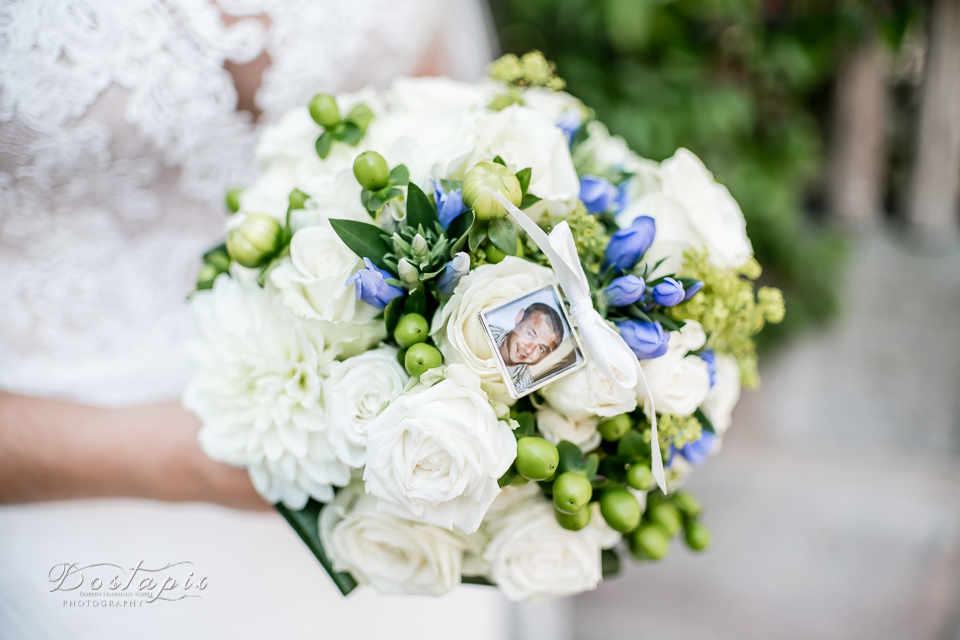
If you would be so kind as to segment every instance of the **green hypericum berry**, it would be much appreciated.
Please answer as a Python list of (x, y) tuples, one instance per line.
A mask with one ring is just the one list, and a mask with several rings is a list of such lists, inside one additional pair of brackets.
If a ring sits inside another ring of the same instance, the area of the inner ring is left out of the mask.
[(702, 507), (700, 503), (693, 495), (686, 492), (678, 492), (671, 497), (672, 503), (684, 514), (689, 517), (696, 517), (701, 513)]
[(629, 491), (622, 489), (614, 489), (606, 491), (600, 501), (601, 512), (605, 520), (612, 528), (621, 533), (626, 533), (636, 528), (640, 521), (641, 511), (637, 500)]
[(348, 114), (346, 120), (350, 121), (359, 126), (362, 131), (366, 130), (370, 122), (374, 116), (373, 112), (365, 105), (359, 104), (352, 108)]
[(598, 430), (603, 439), (609, 441), (614, 441), (618, 440), (630, 430), (632, 426), (632, 422), (630, 416), (624, 413), (607, 419), (600, 422)]
[(390, 171), (386, 160), (378, 153), (374, 151), (367, 151), (360, 154), (354, 162), (353, 167), (354, 174), (360, 184), (365, 188), (371, 191), (377, 191), (388, 185), (390, 175)]
[(280, 223), (272, 216), (254, 213), (248, 215), (239, 227), (233, 229), (227, 234), (226, 243), (227, 252), (232, 259), (244, 267), (253, 268), (262, 266), (278, 251), (281, 239), (282, 231)]
[(244, 189), (242, 188), (235, 188), (227, 191), (225, 198), (225, 204), (228, 210), (232, 213), (238, 212), (240, 208), (239, 198)]
[[(502, 261), (508, 255), (492, 242), (488, 242), (484, 249), (487, 261), (492, 264), (496, 264)], [(519, 257), (523, 257), (523, 246), (522, 241), (518, 238), (515, 256)]]
[(197, 290), (201, 290), (212, 289), (215, 278), (222, 272), (213, 265), (208, 263), (203, 265), (197, 279)]
[(394, 332), (394, 338), (401, 347), (409, 347), (415, 344), (425, 342), (429, 334), (429, 326), (426, 320), (421, 314), (411, 313), (405, 315), (400, 319)]
[(627, 482), (629, 486), (637, 490), (642, 491), (648, 490), (652, 486), (654, 479), (651, 470), (645, 464), (637, 463), (631, 465), (627, 472)]
[(588, 505), (573, 513), (565, 513), (555, 508), (555, 515), (558, 522), (564, 529), (575, 531), (581, 530), (589, 524), (591, 517), (591, 509)]
[(673, 504), (665, 502), (660, 502), (650, 507), (648, 511), (648, 517), (650, 521), (661, 525), (671, 538), (679, 531), (681, 524), (681, 518), (679, 510)]
[(590, 482), (584, 475), (574, 472), (566, 472), (559, 475), (555, 480), (552, 488), (555, 507), (563, 513), (572, 514), (578, 512), (588, 504), (592, 496), (592, 486)]
[(425, 372), (431, 369), (441, 366), (442, 362), (442, 355), (434, 346), (424, 343), (418, 343), (408, 348), (405, 355), (404, 362), (407, 372), (412, 376), (417, 378)]
[(559, 462), (559, 454), (557, 448), (552, 444), (544, 439), (536, 437), (525, 437), (519, 439), (517, 443), (517, 456), (515, 464), (517, 470), (522, 476), (531, 480), (539, 481), (549, 479), (555, 472)]
[(711, 532), (707, 527), (699, 523), (695, 522), (686, 527), (685, 533), (685, 540), (688, 546), (695, 551), (700, 551), (706, 548), (711, 543)]
[(522, 199), (522, 189), (516, 176), (505, 167), (497, 163), (489, 162), (478, 162), (464, 177), (462, 191), (463, 203), (468, 207), (473, 208), (478, 219), (485, 220), (504, 217), (507, 211), (492, 195), (490, 191), (496, 192), (508, 200), (513, 205), (519, 207)]
[(304, 208), (305, 203), (310, 197), (309, 195), (303, 192), (298, 189), (294, 189), (289, 195), (288, 200), (289, 200), (290, 208), (295, 210)]
[(648, 523), (638, 528), (631, 534), (630, 538), (631, 548), (641, 556), (648, 559), (657, 560), (663, 557), (667, 553), (671, 536), (659, 525), (654, 523)]
[(309, 112), (314, 121), (321, 126), (328, 129), (337, 125), (340, 121), (339, 109), (334, 97), (327, 94), (318, 94), (309, 102)]

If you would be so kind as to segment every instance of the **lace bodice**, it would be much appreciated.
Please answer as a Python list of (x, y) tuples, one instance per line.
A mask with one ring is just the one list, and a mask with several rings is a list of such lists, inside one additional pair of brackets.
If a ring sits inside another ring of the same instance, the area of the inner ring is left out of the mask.
[(224, 63), (245, 64), (266, 52), (271, 60), (255, 96), (262, 123), (272, 122), (293, 105), (305, 103), (315, 93), (348, 91), (417, 71), (428, 53), (447, 65), (439, 70), (466, 80), (478, 77), (490, 54), (477, 0), (110, 0), (0, 0), (0, 349), (0, 389), (106, 404), (121, 404), (176, 397), (183, 383), (183, 344), (193, 325), (184, 301), (192, 288), (201, 252), (222, 235), (222, 199), (225, 188), (246, 183), (254, 173), (253, 152), (258, 127), (249, 113), (236, 111), (237, 92)]

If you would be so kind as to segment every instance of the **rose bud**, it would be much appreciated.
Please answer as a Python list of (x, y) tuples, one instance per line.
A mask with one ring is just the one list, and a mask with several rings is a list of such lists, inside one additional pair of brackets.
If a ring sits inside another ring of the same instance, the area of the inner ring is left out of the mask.
[(621, 533), (626, 533), (636, 528), (640, 521), (641, 515), (640, 507), (636, 498), (625, 489), (614, 489), (606, 491), (600, 501), (601, 512), (604, 519), (610, 527)]
[(578, 511), (571, 514), (565, 513), (555, 508), (555, 517), (562, 528), (573, 531), (578, 531), (589, 525), (592, 510), (589, 506), (585, 506)]
[(669, 332), (665, 332), (659, 322), (648, 322), (633, 320), (627, 320), (615, 323), (624, 340), (639, 359), (652, 359), (662, 356), (667, 350), (670, 337)]
[(282, 228), (279, 222), (271, 216), (264, 214), (253, 213), (248, 215), (239, 227), (233, 229), (227, 234), (226, 243), (227, 252), (234, 261), (245, 267), (253, 268), (263, 265), (276, 253), (279, 248), (282, 232)]
[(378, 191), (389, 184), (390, 171), (386, 161), (380, 154), (374, 151), (367, 151), (360, 154), (353, 163), (353, 172), (360, 185), (371, 191)]
[(312, 118), (319, 125), (327, 129), (334, 127), (340, 122), (339, 108), (334, 97), (327, 94), (318, 94), (309, 102), (309, 111)]
[(592, 496), (592, 486), (589, 480), (582, 474), (568, 471), (559, 475), (553, 483), (553, 498), (556, 509), (567, 514), (573, 514), (584, 508), (589, 502)]
[(473, 208), (478, 219), (487, 220), (506, 216), (506, 210), (493, 196), (491, 191), (495, 192), (502, 196), (515, 206), (519, 207), (522, 199), (522, 191), (519, 181), (514, 174), (505, 167), (497, 163), (489, 162), (478, 162), (464, 177), (462, 190), (463, 202), (467, 207)]
[(517, 456), (515, 465), (520, 475), (530, 480), (540, 481), (548, 479), (555, 473), (559, 460), (559, 454), (557, 448), (545, 439), (534, 437), (525, 437), (519, 439), (517, 443)]
[(604, 264), (604, 269), (613, 266), (622, 271), (632, 268), (641, 258), (653, 242), (656, 232), (656, 224), (653, 218), (646, 216), (639, 216), (632, 222), (630, 226), (616, 231), (611, 238), (606, 249)]
[(685, 300), (685, 293), (682, 284), (673, 278), (666, 277), (662, 283), (658, 284), (653, 288), (652, 297), (654, 302), (663, 306), (673, 306)]

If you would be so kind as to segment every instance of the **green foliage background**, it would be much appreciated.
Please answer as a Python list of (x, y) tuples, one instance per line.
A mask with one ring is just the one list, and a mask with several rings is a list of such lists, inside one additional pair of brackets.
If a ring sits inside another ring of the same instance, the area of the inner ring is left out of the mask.
[(880, 33), (892, 47), (897, 47), (920, 5), (911, 2), (710, 0), (492, 0), (492, 7), (503, 51), (520, 54), (538, 48), (558, 64), (558, 74), (567, 80), (568, 90), (596, 111), (597, 117), (641, 155), (661, 161), (682, 146), (698, 154), (741, 204), (759, 261), (768, 269), (763, 279), (784, 289), (787, 305), (786, 322), (768, 328), (762, 336), (766, 342), (835, 313), (844, 242), (841, 235), (816, 219), (822, 200), (820, 185), (825, 158), (828, 96), (844, 47), (858, 38)]

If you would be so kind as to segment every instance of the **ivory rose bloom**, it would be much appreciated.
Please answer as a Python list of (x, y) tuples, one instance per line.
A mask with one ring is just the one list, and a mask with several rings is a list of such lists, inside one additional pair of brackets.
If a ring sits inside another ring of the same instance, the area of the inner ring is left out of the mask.
[(439, 596), (451, 591), (461, 580), (461, 570), (464, 552), (467, 546), (462, 537), (433, 525), (412, 522), (378, 511), (376, 498), (365, 495), (360, 487), (352, 486), (339, 492), (335, 500), (321, 511), (319, 525), (321, 540), (336, 570), (350, 572), (359, 583), (370, 585), (382, 594), (413, 594)]
[(591, 358), (587, 355), (587, 365), (568, 375), (542, 388), (540, 392), (553, 408), (571, 420), (582, 420), (592, 416), (609, 417), (632, 411), (637, 407), (636, 395), (632, 389), (622, 387), (602, 374)]
[(588, 452), (596, 448), (601, 443), (601, 437), (597, 429), (599, 420), (591, 416), (571, 420), (552, 408), (545, 406), (538, 411), (536, 416), (538, 429), (548, 441), (557, 445), (562, 439), (577, 445), (584, 451)]
[(200, 338), (192, 347), (193, 380), (184, 394), (184, 406), (198, 414), (203, 424), (199, 436), (201, 446), (212, 459), (247, 468), (257, 490), (270, 502), (281, 502), (292, 509), (302, 509), (310, 495), (323, 503), (333, 498), (332, 485), (345, 486), (350, 480), (349, 468), (337, 459), (328, 439), (327, 427), (320, 402), (321, 380), (319, 370), (333, 359), (334, 353), (325, 349), (324, 335), (318, 323), (297, 318), (256, 284), (242, 284), (224, 275), (217, 279), (212, 290), (195, 293), (191, 303), (200, 325)]
[(354, 287), (345, 285), (348, 277), (363, 267), (363, 263), (342, 241), (329, 225), (304, 228), (294, 234), (290, 244), (290, 256), (270, 272), (270, 282), (279, 290), (283, 303), (301, 318), (321, 321), (330, 345), (357, 340), (364, 344), (353, 345), (355, 350), (362, 351), (386, 336), (383, 323), (374, 319), (379, 312), (377, 308), (356, 298)]
[(338, 458), (347, 465), (358, 469), (366, 463), (366, 427), (378, 414), (383, 407), (401, 393), (408, 378), (404, 368), (397, 362), (397, 349), (384, 346), (330, 365), (325, 369), (328, 376), (323, 383), (323, 401), (330, 442)]
[(482, 265), (462, 278), (454, 290), (454, 295), (433, 317), (431, 332), (446, 362), (464, 364), (480, 378), (483, 387), (493, 399), (512, 404), (506, 385), (498, 368), (494, 352), (478, 318), (479, 310), (506, 301), (532, 289), (541, 287), (553, 281), (554, 277), (553, 271), (517, 257), (507, 257), (497, 265)]
[(367, 460), (363, 477), (367, 491), (378, 498), (378, 509), (383, 512), (469, 534), (477, 530), (485, 513), (500, 491), (497, 481), (516, 459), (516, 441), (508, 423), (498, 419), (476, 376), (461, 366), (459, 373), (428, 387), (417, 387), (395, 399), (381, 414), (367, 425)]
[[(705, 343), (706, 337), (701, 325), (694, 321), (688, 321), (680, 331), (672, 332), (667, 352), (658, 358), (640, 361), (656, 411), (660, 413), (667, 413), (683, 416), (691, 415), (704, 401), (710, 389), (710, 380), (706, 362), (696, 355), (687, 355), (689, 351), (700, 349)], [(642, 403), (647, 397), (642, 385), (639, 381), (636, 390), (638, 402)]]

